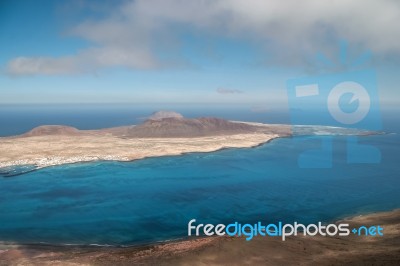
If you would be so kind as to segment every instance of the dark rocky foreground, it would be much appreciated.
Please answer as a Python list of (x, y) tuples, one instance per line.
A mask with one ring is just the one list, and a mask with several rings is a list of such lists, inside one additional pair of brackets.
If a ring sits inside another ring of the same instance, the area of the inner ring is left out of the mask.
[(384, 229), (384, 236), (378, 237), (365, 237), (352, 235), (345, 237), (306, 237), (302, 236), (290, 237), (285, 241), (274, 237), (256, 237), (251, 241), (247, 241), (243, 238), (214, 237), (193, 239), (169, 243), (138, 247), (98, 247), (22, 246), (0, 245), (0, 265), (152, 265), (400, 265), (400, 210), (385, 212), (361, 216), (346, 220), (350, 227), (364, 225), (381, 225)]

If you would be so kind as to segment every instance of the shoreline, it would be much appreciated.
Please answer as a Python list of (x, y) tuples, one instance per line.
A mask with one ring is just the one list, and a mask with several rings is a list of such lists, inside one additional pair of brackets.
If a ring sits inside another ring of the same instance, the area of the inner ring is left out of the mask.
[[(168, 156), (177, 156), (192, 153), (203, 153), (213, 152), (224, 149), (235, 148), (252, 148), (266, 143), (282, 136), (275, 134), (253, 133), (246, 134), (238, 134), (222, 136), (198, 137), (190, 138), (148, 138), (124, 139), (108, 136), (99, 138), (103, 146), (92, 148), (91, 146), (89, 151), (85, 151), (85, 145), (90, 137), (76, 137), (73, 139), (67, 137), (63, 138), (50, 136), (44, 137), (31, 137), (22, 139), (22, 143), (17, 145), (8, 143), (0, 142), (0, 150), (4, 149), (10, 151), (6, 145), (10, 147), (14, 146), (11, 152), (17, 151), (15, 147), (28, 150), (23, 144), (34, 144), (38, 146), (44, 143), (48, 146), (59, 144), (58, 150), (53, 152), (59, 155), (48, 155), (49, 151), (40, 152), (22, 152), (18, 151), (22, 158), (16, 160), (17, 155), (11, 155), (2, 153), (0, 157), (0, 168), (31, 165), (35, 165), (37, 169), (59, 165), (99, 161), (113, 161), (126, 162), (148, 158)], [(81, 142), (83, 148), (78, 150), (77, 147)], [(112, 145), (118, 145), (114, 150)], [(129, 149), (133, 146), (139, 149)], [(104, 152), (104, 148), (109, 149)]]
[[(22, 135), (6, 137), (0, 137), (0, 170), (7, 170), (6, 168), (30, 166), (34, 166), (33, 171), (52, 166), (103, 161), (126, 162), (149, 158), (169, 156), (178, 156), (193, 153), (207, 153), (232, 148), (254, 148), (269, 143), (272, 139), (292, 137), (291, 126), (282, 124), (266, 124), (253, 122), (235, 121), (229, 121), (234, 124), (244, 124), (258, 128), (254, 131), (243, 133), (220, 134), (207, 136), (181, 137), (136, 137), (128, 138), (123, 135), (117, 136), (112, 133), (115, 128), (96, 130), (86, 130), (78, 131), (70, 135)], [(299, 127), (311, 128), (316, 127), (331, 128), (350, 131), (345, 134), (358, 134), (362, 137), (365, 133), (351, 131), (353, 129), (312, 125)], [(377, 134), (368, 131), (366, 135)], [(309, 131), (306, 135), (317, 134)], [(334, 131), (329, 134), (342, 134)], [(17, 173), (8, 176), (21, 175)]]
[[(180, 237), (175, 239), (171, 239), (156, 241), (155, 242), (143, 243), (122, 245), (99, 244), (95, 243), (85, 244), (76, 244), (64, 243), (60, 244), (54, 243), (44, 243), (46, 242), (38, 243), (23, 243), (2, 241), (0, 240), (0, 251), (2, 246), (44, 247), (65, 248), (69, 247), (74, 248), (115, 248), (119, 249), (130, 248), (143, 248), (172, 243), (176, 243), (188, 241), (192, 241), (193, 239), (214, 238), (221, 238), (217, 236), (197, 236), (195, 237)], [(365, 217), (370, 217), (384, 215), (398, 212), (400, 217), (400, 206), (393, 209), (361, 212), (358, 212), (353, 215), (341, 215), (336, 218), (329, 220), (325, 221), (321, 221), (323, 225), (326, 224), (333, 224), (341, 222), (351, 221), (355, 219), (361, 219)]]
[[(125, 139), (109, 136), (97, 136), (97, 141), (94, 136), (75, 136), (74, 138), (63, 136), (32, 137), (17, 139), (13, 139), (7, 143), (0, 141), (0, 151), (3, 149), (11, 152), (9, 153), (0, 155), (0, 169), (28, 166), (35, 166), (35, 170), (53, 166), (80, 163), (87, 163), (101, 161), (130, 162), (140, 159), (169, 156), (179, 156), (192, 153), (204, 153), (213, 152), (225, 149), (236, 148), (253, 148), (267, 143), (276, 138), (285, 137), (277, 134), (253, 133), (239, 134), (219, 136), (184, 138), (147, 138)], [(42, 148), (34, 152), (25, 146), (37, 146)], [(94, 138), (96, 143), (89, 143)], [(47, 148), (57, 146), (56, 148)]]
[[(324, 237), (320, 236), (312, 237), (300, 235), (296, 236), (291, 236), (285, 241), (281, 241), (279, 237), (256, 237), (251, 241), (247, 242), (243, 237), (195, 237), (145, 245), (138, 245), (125, 247), (107, 246), (81, 246), (40, 244), (26, 245), (0, 243), (0, 260), (10, 265), (109, 265), (110, 263), (125, 264), (129, 263), (165, 265), (210, 264), (232, 263), (236, 265), (253, 260), (253, 264), (273, 265), (279, 263), (286, 263), (293, 264), (293, 258), (300, 265), (315, 263), (322, 265), (333, 265), (345, 263), (361, 263), (370, 262), (372, 257), (377, 263), (380, 259), (384, 259), (386, 265), (396, 265), (400, 260), (400, 208), (389, 211), (372, 212), (336, 220), (336, 224), (345, 220), (350, 226), (361, 225), (383, 225), (385, 234), (381, 237), (370, 237), (350, 235), (346, 237)], [(271, 253), (276, 255), (271, 258)], [(252, 254), (246, 254), (246, 250)]]

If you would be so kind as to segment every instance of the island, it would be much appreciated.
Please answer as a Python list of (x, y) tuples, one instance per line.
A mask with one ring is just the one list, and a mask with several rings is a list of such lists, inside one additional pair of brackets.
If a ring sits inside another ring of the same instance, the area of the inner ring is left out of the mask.
[(58, 125), (46, 125), (37, 127), (22, 135), (0, 138), (0, 169), (15, 166), (31, 165), (36, 169), (50, 166), (73, 163), (105, 160), (128, 161), (150, 157), (173, 155), (195, 152), (210, 152), (226, 148), (238, 148), (253, 147), (277, 138), (291, 135), (291, 127), (287, 125), (276, 125), (231, 121), (213, 117), (193, 118), (185, 118), (181, 114), (170, 111), (159, 111), (147, 118), (142, 124), (94, 130), (80, 130), (74, 127)]

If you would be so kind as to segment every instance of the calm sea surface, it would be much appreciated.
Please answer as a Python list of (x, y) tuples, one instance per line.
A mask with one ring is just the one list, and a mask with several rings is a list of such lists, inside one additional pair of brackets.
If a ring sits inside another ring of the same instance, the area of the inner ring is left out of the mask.
[[(310, 147), (306, 136), (278, 139), (256, 148), (242, 149), (229, 149), (211, 153), (198, 153), (167, 157), (146, 159), (127, 163), (107, 162), (85, 163), (52, 167), (9, 178), (0, 177), (0, 241), (30, 243), (127, 245), (149, 243), (186, 237), (188, 221), (194, 218), (203, 223), (228, 223), (236, 221), (247, 223), (259, 221), (270, 222), (278, 221), (311, 223), (334, 220), (340, 217), (373, 211), (388, 210), (400, 207), (399, 120), (394, 113), (384, 114), (384, 130), (393, 134), (362, 137), (362, 142), (379, 148), (383, 160), (378, 164), (346, 164), (346, 137), (334, 137), (333, 167), (328, 169), (302, 169), (298, 167), (297, 160), (299, 154)], [(135, 124), (149, 114), (150, 109), (125, 109), (96, 111), (60, 108), (53, 112), (20, 108), (0, 107), (0, 135), (5, 136), (20, 133), (40, 124), (67, 124), (81, 128), (97, 128), (127, 124)], [(210, 115), (239, 120), (282, 123), (288, 123), (285, 113), (268, 116), (249, 112), (218, 110), (203, 112), (182, 110), (186, 116)], [(293, 143), (300, 138), (305, 141)]]

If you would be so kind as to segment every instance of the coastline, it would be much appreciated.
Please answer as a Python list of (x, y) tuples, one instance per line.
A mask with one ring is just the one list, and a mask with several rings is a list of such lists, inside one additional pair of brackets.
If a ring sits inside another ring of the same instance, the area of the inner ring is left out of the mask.
[(0, 151), (0, 168), (30, 165), (35, 165), (37, 169), (52, 166), (84, 162), (103, 161), (119, 161), (124, 162), (153, 157), (169, 156), (200, 152), (212, 152), (227, 148), (249, 148), (261, 145), (281, 136), (277, 134), (253, 133), (246, 134), (236, 134), (230, 135), (201, 137), (185, 138), (137, 138), (125, 139), (109, 135), (105, 136), (39, 136), (20, 138), (6, 138), (0, 139)]
[[(154, 157), (173, 156), (191, 153), (213, 152), (229, 148), (251, 148), (259, 146), (277, 138), (283, 138), (292, 136), (291, 126), (283, 124), (266, 124), (253, 122), (235, 121), (229, 121), (229, 123), (253, 127), (248, 132), (242, 133), (235, 132), (203, 136), (179, 137), (129, 137), (125, 135), (125, 131), (134, 126), (126, 126), (94, 130), (80, 130), (63, 126), (45, 126), (36, 128), (29, 132), (18, 136), (0, 137), (0, 169), (7, 172), (8, 168), (28, 166), (34, 166), (34, 170), (52, 166), (99, 161), (114, 161), (125, 162)], [(305, 135), (317, 134), (315, 127), (334, 128), (329, 134), (353, 134), (365, 135), (376, 134), (376, 132), (366, 132), (343, 128), (311, 125), (307, 126), (299, 126), (305, 129)], [(55, 134), (33, 134), (32, 131), (45, 131), (60, 130)]]
[(306, 237), (301, 235), (289, 237), (286, 241), (282, 241), (278, 238), (272, 237), (256, 237), (247, 243), (243, 237), (203, 237), (164, 242), (155, 244), (129, 247), (85, 246), (24, 245), (12, 244), (0, 244), (0, 262), (4, 262), (4, 265), (108, 265), (112, 264), (121, 265), (126, 265), (130, 263), (160, 265), (216, 265), (227, 264), (234, 265), (253, 264), (274, 265), (278, 264), (299, 265), (317, 264), (322, 265), (338, 265), (350, 263), (361, 264), (370, 263), (380, 265), (397, 265), (400, 261), (400, 208), (391, 211), (379, 212), (374, 212), (338, 220), (336, 223), (346, 220), (351, 226), (368, 225), (380, 225), (384, 227), (384, 236), (380, 237), (351, 236), (343, 237), (338, 236), (332, 237)]

